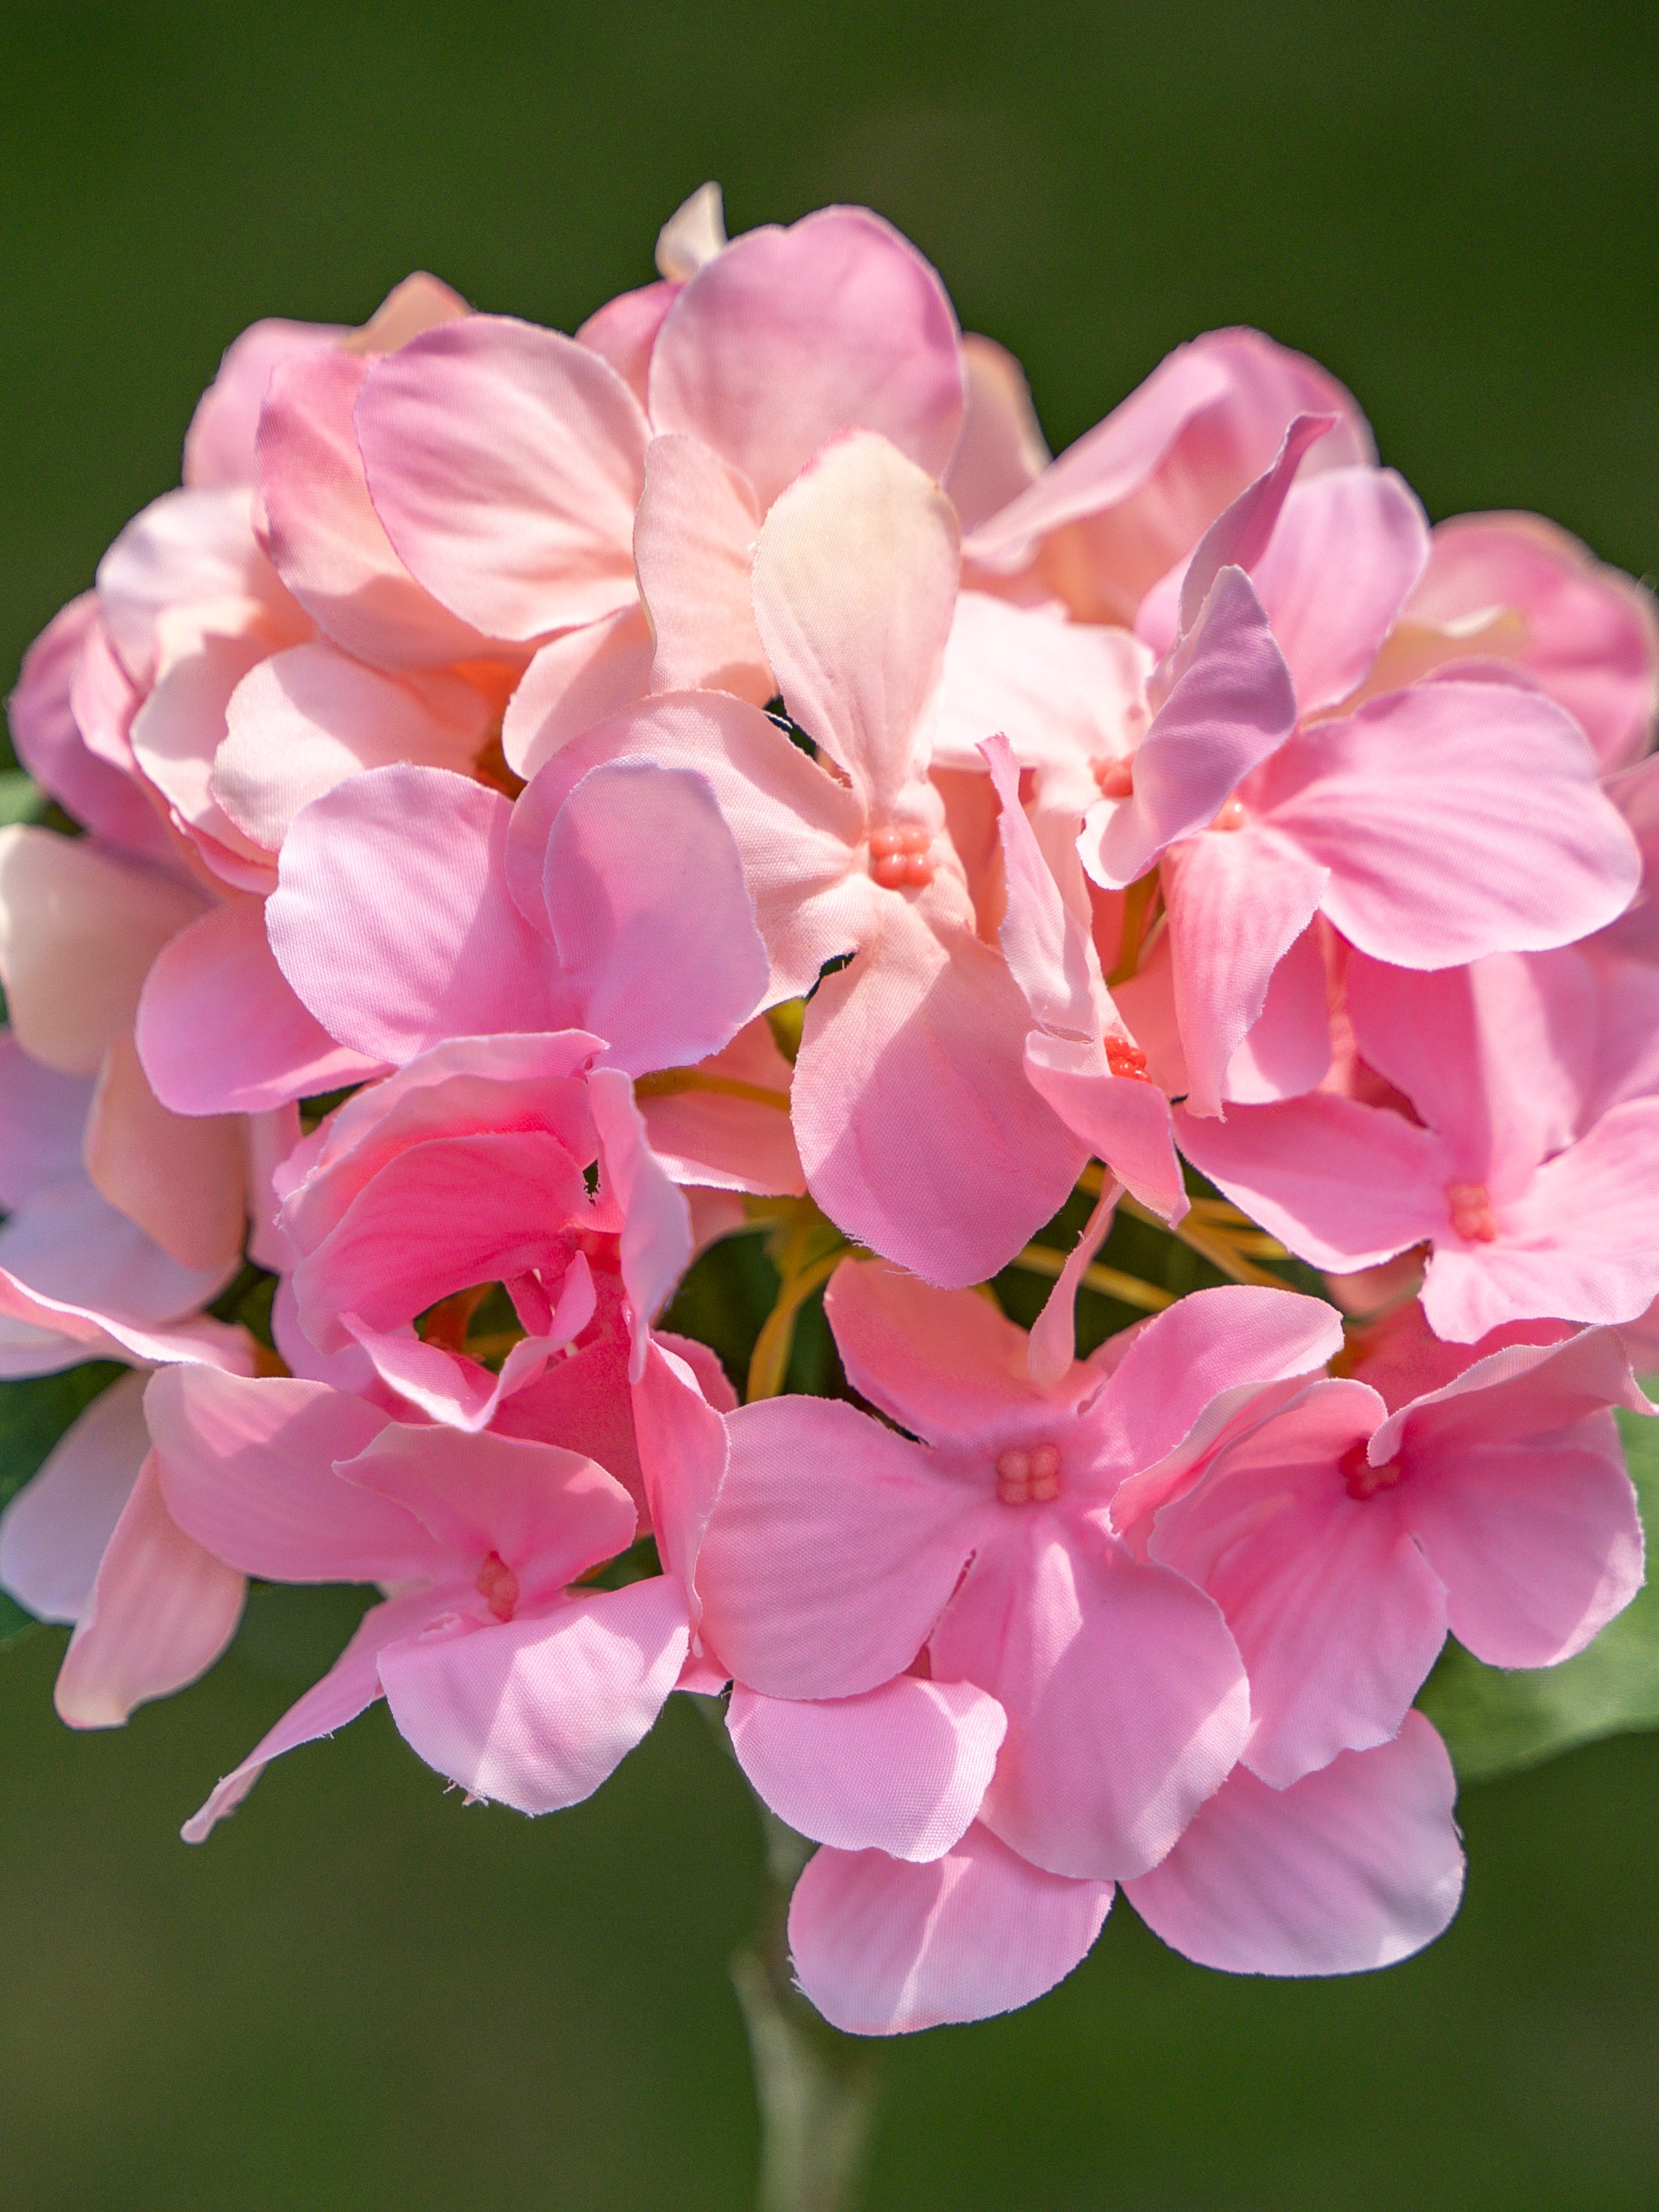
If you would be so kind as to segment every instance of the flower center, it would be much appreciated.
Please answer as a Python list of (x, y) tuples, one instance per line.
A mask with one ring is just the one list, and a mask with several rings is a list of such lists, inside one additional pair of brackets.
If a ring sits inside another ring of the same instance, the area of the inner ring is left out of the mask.
[(1133, 762), (1129, 759), (1111, 759), (1102, 757), (1091, 763), (1091, 773), (1103, 798), (1114, 800), (1126, 799), (1132, 795), (1133, 788)]
[(1367, 1443), (1362, 1439), (1352, 1443), (1342, 1455), (1340, 1464), (1350, 1497), (1362, 1503), (1380, 1491), (1393, 1486), (1401, 1480), (1405, 1469), (1397, 1457), (1380, 1466), (1371, 1466), (1367, 1456)]
[(1236, 798), (1230, 798), (1224, 802), (1210, 826), (1213, 830), (1224, 831), (1236, 830), (1246, 826), (1248, 817), (1243, 803)]
[(1109, 1073), (1113, 1077), (1149, 1081), (1147, 1055), (1127, 1038), (1109, 1034), (1103, 1040), (1105, 1056)]
[(1498, 1227), (1489, 1190), (1483, 1183), (1454, 1182), (1447, 1185), (1445, 1193), (1455, 1232), (1466, 1240), (1486, 1243), (1497, 1240)]
[(497, 1553), (492, 1551), (486, 1557), (477, 1573), (475, 1585), (493, 1616), (500, 1622), (505, 1623), (513, 1618), (520, 1592), (519, 1578)]
[(1060, 1453), (1054, 1444), (1041, 1444), (1029, 1449), (1015, 1447), (1006, 1448), (998, 1455), (995, 1466), (998, 1499), (1008, 1504), (1051, 1502), (1060, 1492)]
[(933, 882), (935, 872), (929, 853), (933, 834), (921, 825), (888, 826), (871, 830), (869, 841), (871, 876), (881, 887), (893, 889), (923, 888)]

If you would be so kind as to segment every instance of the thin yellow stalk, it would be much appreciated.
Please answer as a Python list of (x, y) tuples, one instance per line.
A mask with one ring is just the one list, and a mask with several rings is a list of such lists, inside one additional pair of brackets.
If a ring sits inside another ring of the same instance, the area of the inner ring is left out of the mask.
[[(1173, 1294), (1103, 1263), (1090, 1265), (1081, 1278), (1082, 1286), (1147, 1311), (1159, 1311), (1176, 1303)], [(1027, 1245), (1010, 1263), (1012, 1267), (1052, 1279), (1059, 1279), (1067, 1255), (1055, 1249), (1034, 1243)]]

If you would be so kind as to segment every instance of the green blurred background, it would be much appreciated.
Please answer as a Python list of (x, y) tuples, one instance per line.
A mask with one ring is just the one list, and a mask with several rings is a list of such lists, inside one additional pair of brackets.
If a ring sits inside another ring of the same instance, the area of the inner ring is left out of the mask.
[[(1245, 320), (1315, 353), (1347, 380), (1432, 514), (1508, 505), (1548, 511), (1634, 572), (1659, 568), (1659, 197), (1654, 151), (1659, 49), (1650, 8), (1506, 7), (974, 4), (584, 8), (291, 5), (252, 9), (10, 2), (0, 10), (0, 659), (6, 671), (133, 509), (172, 483), (189, 409), (230, 337), (264, 313), (357, 320), (413, 265), (434, 269), (480, 304), (570, 327), (611, 292), (647, 280), (657, 225), (707, 175), (723, 179), (734, 230), (841, 198), (875, 204), (936, 259), (963, 315), (1021, 354), (1053, 444), (1073, 438), (1184, 337)], [(0, 2198), (10, 2212), (336, 2212), (450, 2205), (724, 2212), (748, 2203), (756, 2139), (741, 2031), (724, 1970), (756, 1907), (759, 1849), (733, 1772), (683, 1700), (596, 1802), (544, 1823), (461, 1806), (374, 1716), (283, 1764), (204, 1850), (178, 1844), (176, 1825), (330, 1655), (343, 1631), (337, 1599), (269, 1595), (210, 1680), (113, 1736), (73, 1737), (51, 1715), (56, 1633), (0, 1653)], [(1597, 2212), (1659, 2203), (1659, 1736), (1607, 1741), (1463, 1797), (1473, 1871), (1463, 1915), (1432, 1952), (1392, 1973), (1337, 1984), (1265, 1984), (1208, 1975), (1161, 1949), (1120, 1905), (1091, 1960), (1060, 1992), (1023, 2015), (891, 2048), (870, 2203), (891, 2212), (1346, 2212), (1346, 2207)]]

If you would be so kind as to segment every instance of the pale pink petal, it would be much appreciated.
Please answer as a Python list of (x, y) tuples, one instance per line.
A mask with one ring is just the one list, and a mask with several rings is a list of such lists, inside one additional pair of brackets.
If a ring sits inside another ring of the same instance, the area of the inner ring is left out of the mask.
[(258, 320), (242, 331), (224, 351), (216, 375), (196, 406), (185, 441), (182, 476), (186, 487), (248, 484), (255, 479), (255, 437), (273, 374), (281, 364), (320, 352), (331, 354), (347, 332), (346, 326), (270, 318)]
[(789, 715), (846, 770), (869, 805), (884, 817), (900, 800), (911, 777), (927, 764), (919, 746), (923, 713), (938, 684), (955, 605), (959, 562), (959, 528), (949, 501), (927, 476), (884, 439), (855, 432), (836, 441), (775, 504), (755, 548), (753, 613)]
[(52, 1321), (26, 1310), (30, 1297), (62, 1307), (65, 1318), (77, 1313), (125, 1340), (132, 1326), (141, 1333), (131, 1340), (140, 1358), (149, 1357), (139, 1339), (154, 1324), (181, 1322), (216, 1295), (236, 1272), (236, 1256), (207, 1267), (188, 1266), (165, 1251), (131, 1218), (113, 1206), (82, 1176), (41, 1193), (12, 1215), (0, 1231), (0, 1267), (10, 1278), (12, 1290), (0, 1304), (21, 1319)]
[[(91, 750), (79, 726), (71, 703), (76, 675), (99, 623), (96, 597), (88, 592), (67, 605), (31, 645), (23, 661), (17, 685), (7, 703), (8, 719), (18, 759), (40, 786), (94, 835), (115, 845), (153, 856), (165, 850), (165, 834), (155, 809), (135, 778)], [(117, 684), (126, 683), (100, 640), (100, 656)]]
[(650, 360), (664, 319), (682, 287), (679, 283), (659, 281), (615, 297), (599, 308), (578, 328), (575, 338), (609, 362), (633, 393), (642, 410), (647, 406)]
[(204, 899), (183, 882), (76, 839), (40, 828), (15, 825), (0, 830), (0, 978), (3, 979), (10, 1021), (19, 1041), (34, 1057), (66, 1074), (95, 1074), (110, 1042), (131, 1028), (146, 970), (162, 945), (203, 910)]
[(1075, 1313), (1076, 1297), (1084, 1273), (1092, 1261), (1112, 1227), (1121, 1188), (1109, 1178), (1032, 1327), (1028, 1342), (1027, 1367), (1033, 1381), (1045, 1390), (1052, 1390), (1067, 1376), (1077, 1357)]
[(690, 432), (741, 471), (767, 507), (830, 438), (854, 427), (879, 433), (935, 478), (948, 464), (963, 416), (963, 381), (957, 327), (942, 284), (915, 250), (878, 217), (860, 209), (827, 208), (785, 229), (769, 226), (747, 233), (696, 273), (673, 303), (657, 342), (649, 375), (650, 415), (659, 430)]
[(243, 1576), (208, 1553), (178, 1526), (166, 1508), (153, 1455), (146, 1460), (109, 1540), (58, 1676), (53, 1698), (60, 1717), (75, 1728), (121, 1726), (138, 1704), (180, 1689), (210, 1668), (229, 1644), (240, 1620), (246, 1590)]
[(657, 240), (654, 259), (663, 279), (683, 284), (725, 250), (728, 242), (724, 225), (723, 198), (720, 185), (708, 180), (687, 198), (663, 226)]
[(609, 1042), (613, 1063), (632, 1073), (696, 1062), (727, 1043), (766, 995), (769, 967), (738, 848), (708, 777), (636, 757), (600, 765), (577, 784), (552, 822), (544, 860), (543, 896), (570, 1018)]
[(1243, 1759), (1264, 1782), (1282, 1789), (1346, 1750), (1362, 1750), (1391, 1740), (1439, 1651), (1447, 1631), (1446, 1589), (1413, 1540), (1412, 1502), (1401, 1490), (1382, 1489), (1368, 1498), (1352, 1496), (1340, 1464), (1344, 1453), (1364, 1447), (1382, 1409), (1376, 1393), (1353, 1382), (1321, 1382), (1222, 1455), (1197, 1488), (1161, 1510), (1152, 1541), (1152, 1555), (1207, 1590), (1224, 1613), (1250, 1677), (1251, 1726)]
[(433, 1613), (434, 1598), (422, 1589), (369, 1608), (335, 1665), (285, 1713), (241, 1764), (219, 1783), (200, 1810), (185, 1823), (180, 1833), (186, 1843), (203, 1843), (218, 1821), (241, 1803), (270, 1759), (335, 1731), (356, 1717), (382, 1694), (376, 1661), (381, 1647), (419, 1628)]
[(1026, 1334), (1005, 1316), (993, 1301), (970, 1291), (939, 1290), (885, 1262), (848, 1260), (838, 1266), (825, 1292), (824, 1306), (850, 1382), (862, 1397), (927, 1441), (977, 1440), (1030, 1429), (1033, 1417), (1051, 1401), (1028, 1373)]
[(972, 1678), (995, 1697), (1007, 1713), (1008, 1732), (981, 1817), (1006, 1844), (1039, 1867), (1078, 1879), (1108, 1881), (1146, 1871), (1170, 1850), (1196, 1809), (1220, 1784), (1241, 1753), (1249, 1724), (1249, 1692), (1239, 1655), (1218, 1610), (1206, 1595), (1167, 1569), (1135, 1561), (1122, 1544), (1090, 1527), (1060, 1535), (1038, 1509), (1026, 1508), (1033, 1518), (1027, 1542), (980, 1550), (929, 1643), (931, 1668), (942, 1679)]
[(279, 886), (267, 904), (267, 926), (276, 961), (303, 1003), (339, 1042), (374, 1060), (401, 1064), (447, 1036), (550, 1028), (544, 946), (508, 896), (501, 861), (513, 806), (496, 792), (438, 769), (395, 766), (354, 777), (301, 811), (283, 846)]
[(649, 1730), (679, 1674), (688, 1647), (684, 1599), (676, 1579), (666, 1576), (557, 1603), (552, 1611), (499, 1626), (412, 1637), (382, 1650), (378, 1668), (397, 1727), (420, 1756), (476, 1797), (502, 1802), (530, 1814), (560, 1809), (589, 1796)]
[(258, 427), (258, 472), (271, 558), (286, 586), (327, 636), (363, 659), (392, 668), (444, 665), (489, 650), (489, 641), (416, 583), (394, 550), (371, 501), (352, 412), (371, 365), (364, 356), (332, 350), (289, 362), (276, 373)]
[[(702, 1611), (698, 1571), (701, 1545), (726, 1477), (729, 1443), (720, 1401), (710, 1395), (714, 1379), (698, 1372), (684, 1355), (684, 1340), (659, 1337), (650, 1344), (643, 1374), (633, 1391), (634, 1421), (644, 1486), (664, 1567), (679, 1579), (687, 1597), (692, 1634), (696, 1637)], [(732, 1395), (722, 1373), (718, 1379), (723, 1399)]]
[(684, 694), (653, 700), (597, 726), (551, 755), (516, 803), (507, 853), (508, 878), (523, 912), (536, 916), (545, 911), (541, 886), (547, 842), (554, 818), (581, 777), (599, 763), (637, 756), (707, 775), (738, 848), (760, 929), (774, 965), (770, 995), (781, 999), (810, 991), (826, 960), (850, 952), (869, 929), (879, 896), (858, 850), (866, 835), (866, 811), (856, 794), (805, 757), (768, 717), (746, 703), (713, 694)]
[(738, 1679), (766, 1694), (785, 1697), (847, 1697), (875, 1687), (908, 1668), (954, 1588), (985, 1510), (979, 1492), (934, 1474), (921, 1449), (842, 1402), (791, 1396), (742, 1407), (726, 1419), (732, 1454), (720, 1497), (703, 1541), (698, 1571), (706, 1637)]
[(1064, 1202), (1087, 1152), (1030, 1085), (1023, 1065), (1030, 1011), (1000, 956), (958, 926), (934, 927), (897, 893), (882, 898), (878, 933), (845, 969), (826, 979), (809, 1003), (796, 1069), (793, 1115), (803, 1166), (815, 1199), (844, 1231), (928, 1279), (955, 1286), (983, 1281), (1010, 1260)]
[(1127, 757), (1143, 737), (1150, 715), (1145, 689), (1153, 665), (1151, 652), (1123, 629), (1066, 622), (1047, 610), (1018, 606), (980, 591), (963, 590), (957, 599), (938, 687), (923, 723), (934, 768), (981, 768), (978, 747), (993, 732), (1005, 735), (1020, 764), (1045, 769), (1045, 802), (1057, 771), (1079, 796), (1079, 811), (1097, 796), (1091, 765)]
[[(1192, 555), (1182, 580), (1178, 605), (1178, 635), (1184, 635), (1197, 628), (1206, 602), (1223, 568), (1232, 566), (1250, 575), (1269, 545), (1304, 455), (1337, 425), (1334, 415), (1300, 413), (1288, 424), (1273, 465), (1235, 498), (1206, 532)], [(1176, 639), (1149, 640), (1166, 652)], [(1143, 617), (1137, 623), (1142, 636), (1150, 636)]]
[(1659, 1198), (1649, 1169), (1659, 1136), (1659, 1098), (1627, 1102), (1604, 1115), (1584, 1139), (1546, 1164), (1517, 1197), (1497, 1207), (1498, 1237), (1494, 1242), (1467, 1243), (1451, 1236), (1444, 1208), (1436, 1226), (1440, 1236), (1422, 1293), (1425, 1310), (1437, 1334), (1461, 1342), (1474, 1342), (1494, 1327), (1533, 1316), (1611, 1325), (1636, 1320), (1659, 1291)]
[[(1604, 769), (1624, 767), (1640, 758), (1652, 741), (1659, 633), (1650, 592), (1618, 571), (1597, 562), (1583, 546), (1553, 523), (1527, 514), (1457, 516), (1437, 526), (1426, 573), (1407, 611), (1407, 623), (1430, 634), (1442, 661), (1473, 649), (1513, 657), (1583, 728)], [(1486, 625), (1510, 610), (1521, 617), (1514, 643), (1466, 641), (1471, 623)]]
[(1444, 1188), (1452, 1173), (1440, 1139), (1398, 1115), (1328, 1094), (1316, 1093), (1273, 1105), (1234, 1107), (1224, 1122), (1176, 1113), (1177, 1139), (1186, 1158), (1255, 1219), (1309, 1263), (1340, 1274), (1374, 1266), (1432, 1235), (1448, 1219)]
[(609, 614), (635, 599), (630, 538), (648, 431), (638, 404), (610, 365), (574, 339), (507, 318), (475, 315), (428, 332), (371, 368), (355, 409), (356, 424), (376, 512), (406, 567), (448, 609), (489, 635), (520, 641)]
[(1319, 725), (1291, 739), (1267, 770), (1261, 801), (1275, 827), (1331, 872), (1323, 910), (1358, 950), (1402, 966), (1441, 969), (1501, 951), (1536, 951), (1567, 943), (1613, 920), (1628, 903), (1641, 875), (1635, 841), (1619, 811), (1597, 787), (1595, 757), (1569, 716), (1541, 696), (1503, 684), (1440, 681), (1375, 699), (1343, 721)]
[(971, 531), (1007, 506), (1038, 478), (1049, 459), (1024, 374), (1014, 356), (994, 341), (975, 334), (964, 334), (960, 343), (966, 380), (966, 413), (960, 436), (942, 480), (966, 531)]
[(339, 1480), (402, 1508), (423, 1527), (439, 1552), (451, 1553), (465, 1567), (493, 1553), (516, 1573), (520, 1601), (527, 1607), (551, 1601), (579, 1576), (629, 1547), (635, 1534), (635, 1510), (622, 1484), (595, 1462), (577, 1452), (532, 1439), (395, 1423), (382, 1425), (357, 1454), (336, 1459)]
[(782, 1056), (763, 1015), (747, 1023), (729, 1044), (691, 1069), (646, 1077), (635, 1090), (653, 1150), (675, 1180), (683, 1184), (793, 1195), (804, 1194), (805, 1182), (789, 1118), (793, 1065)]
[(1304, 1095), (1319, 1086), (1331, 1064), (1331, 1041), (1326, 965), (1321, 931), (1316, 924), (1304, 931), (1273, 964), (1261, 1012), (1228, 1060), (1220, 1090), (1228, 1103), (1263, 1103)]
[(337, 1044), (302, 1004), (276, 963), (267, 936), (264, 901), (237, 897), (210, 909), (167, 942), (151, 965), (140, 997), (136, 1036), (146, 1073), (158, 1097), (179, 1115), (258, 1111), (295, 1098), (319, 1095), (380, 1073), (384, 1064)]
[(421, 332), (471, 313), (469, 304), (450, 287), (424, 270), (416, 270), (392, 288), (368, 322), (343, 337), (340, 349), (348, 356), (374, 356), (395, 351)]
[(92, 1085), (84, 1078), (63, 1075), (27, 1054), (9, 1030), (0, 1029), (0, 1204), (13, 1212), (59, 1182), (81, 1180), (81, 1139)]
[(998, 936), (1011, 973), (1027, 1000), (1033, 1021), (1042, 1029), (1075, 1038), (1096, 1041), (1111, 1011), (1091, 939), (1083, 922), (1069, 910), (1019, 799), (1019, 770), (1013, 748), (1005, 733), (988, 737), (976, 750), (988, 769), (1000, 802), (999, 829), (1006, 887), (1006, 908)]
[(161, 659), (155, 684), (133, 718), (130, 737), (137, 768), (166, 801), (176, 826), (192, 834), (204, 859), (229, 881), (269, 887), (269, 852), (243, 832), (219, 805), (212, 787), (213, 760), (226, 738), (228, 702), (240, 683), (260, 660), (295, 641), (293, 631), (250, 618), (249, 603), (234, 601), (164, 611), (157, 625)]
[(872, 1850), (851, 1853), (823, 1847), (809, 1863), (795, 1887), (787, 1923), (792, 1959), (802, 1989), (825, 2018), (845, 2033), (866, 2035), (907, 2033), (947, 2023), (982, 2019), (1030, 2003), (1065, 1978), (1087, 1953), (1103, 1923), (1113, 1896), (1110, 1883), (1066, 1881), (1032, 1868), (977, 1824), (945, 1856), (921, 1866)]
[(1032, 1031), (1026, 1042), (1024, 1066), (1031, 1087), (1089, 1152), (1099, 1158), (1136, 1199), (1170, 1221), (1184, 1215), (1188, 1203), (1176, 1151), (1169, 1100), (1153, 1083), (1132, 1076), (1118, 1078), (1110, 1073), (1100, 1041), (1089, 1042)]
[(395, 678), (358, 663), (325, 642), (300, 646), (263, 660), (238, 685), (227, 708), (227, 736), (214, 758), (210, 784), (218, 804), (246, 836), (276, 853), (299, 810), (353, 774), (402, 762), (469, 774), (488, 734), (492, 703), (477, 688), (447, 674)]
[(635, 567), (655, 641), (650, 688), (658, 692), (703, 689), (727, 691), (763, 707), (776, 690), (755, 623), (750, 574), (762, 518), (752, 492), (742, 476), (693, 436), (669, 435), (654, 439), (646, 451), (643, 489), (633, 532)]
[(40, 1468), (0, 1514), (0, 1585), (40, 1620), (75, 1623), (90, 1601), (99, 1565), (151, 1446), (144, 1417), (145, 1375), (122, 1376), (97, 1396), (64, 1433)]
[(1199, 1815), (1168, 1860), (1125, 1890), (1138, 1912), (1165, 1942), (1200, 1964), (1229, 1972), (1294, 1975), (1354, 1972), (1389, 1965), (1423, 1948), (1447, 1927), (1462, 1893), (1463, 1863), (1452, 1811), (1457, 1786), (1443, 1746), (1427, 1720), (1413, 1711), (1395, 1742), (1342, 1757), (1285, 1791), (1273, 1790), (1243, 1768)]
[(1125, 801), (1093, 809), (1079, 847), (1090, 875), (1107, 888), (1121, 888), (1145, 873), (1171, 842), (1208, 826), (1242, 778), (1282, 744), (1295, 724), (1296, 708), (1290, 678), (1274, 643), (1266, 614), (1243, 571), (1226, 568), (1218, 577), (1194, 629), (1180, 648), (1176, 681), (1133, 758), (1133, 793)]
[(775, 1814), (799, 1833), (842, 1850), (878, 1849), (892, 1856), (920, 1863), (938, 1859), (959, 1841), (978, 1812), (1006, 1732), (1006, 1718), (995, 1700), (969, 1684), (918, 1680), (907, 1674), (855, 1698), (811, 1703), (766, 1698), (735, 1684), (726, 1720), (732, 1746), (747, 1779)]
[(243, 1131), (234, 1115), (183, 1116), (164, 1106), (150, 1087), (131, 1034), (114, 1041), (105, 1058), (88, 1115), (83, 1142), (85, 1168), (95, 1188), (183, 1267), (210, 1272), (232, 1266), (240, 1255), (246, 1230), (247, 1200)]
[(1365, 676), (1424, 570), (1429, 556), (1429, 530), (1419, 503), (1394, 471), (1328, 469), (1293, 486), (1267, 549), (1250, 567), (1253, 582), (1272, 622), (1273, 636), (1291, 671), (1303, 715), (1346, 698)]
[(229, 600), (252, 601), (289, 624), (295, 618), (294, 605), (256, 541), (252, 526), (252, 488), (246, 485), (178, 489), (155, 501), (127, 526), (98, 564), (98, 599), (108, 636), (123, 666), (137, 684), (148, 685), (157, 674), (157, 620), (167, 608)]
[(504, 758), (514, 772), (528, 779), (563, 745), (644, 697), (651, 691), (654, 643), (645, 608), (636, 605), (556, 637), (538, 649), (508, 702), (503, 716), (501, 738)]
[(355, 1395), (317, 1382), (286, 1378), (241, 1378), (186, 1364), (163, 1370), (150, 1381), (145, 1402), (163, 1492), (173, 1517), (202, 1543), (251, 1574), (286, 1582), (366, 1581), (393, 1582), (429, 1578), (445, 1565), (445, 1550), (405, 1507), (338, 1477), (337, 1466), (356, 1458), (386, 1426), (386, 1415)]

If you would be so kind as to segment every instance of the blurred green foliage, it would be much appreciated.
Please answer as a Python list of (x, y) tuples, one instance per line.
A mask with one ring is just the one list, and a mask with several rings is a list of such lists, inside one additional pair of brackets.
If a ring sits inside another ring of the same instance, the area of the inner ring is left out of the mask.
[[(963, 317), (1024, 359), (1052, 443), (1066, 443), (1195, 330), (1245, 319), (1317, 355), (1349, 381), (1431, 513), (1517, 505), (1549, 512), (1634, 573), (1659, 568), (1659, 354), (1653, 346), (1659, 50), (1650, 8), (1376, 0), (1224, 9), (1214, 0), (965, 0), (610, 9), (501, 0), (486, 12), (415, 0), (231, 10), (196, 0), (11, 0), (0, 16), (6, 123), (0, 135), (0, 658), (7, 670), (136, 508), (174, 483), (187, 414), (229, 337), (262, 313), (357, 320), (412, 266), (429, 266), (482, 306), (570, 326), (616, 289), (647, 280), (656, 226), (707, 175), (723, 179), (733, 228), (844, 198), (876, 204), (938, 261)], [(38, 1633), (0, 1669), (0, 1895), (6, 1899), (0, 2133), (7, 2211), (420, 2212), (464, 2198), (572, 2212), (723, 2212), (745, 2199), (755, 2142), (745, 2057), (725, 1962), (754, 1916), (758, 1849), (738, 1781), (683, 1700), (592, 1802), (545, 1823), (464, 1808), (396, 1739), (381, 1710), (278, 1765), (201, 1852), (178, 1844), (176, 1826), (346, 1640), (364, 1592), (255, 1590), (233, 1653), (199, 1686), (106, 1736), (71, 1735), (49, 1705), (60, 1631)], [(1599, 1744), (1464, 1796), (1471, 1891), (1449, 1936), (1400, 1970), (1341, 1983), (1272, 1985), (1203, 1973), (1155, 1944), (1121, 1904), (1085, 1967), (1033, 2010), (892, 2049), (871, 2205), (902, 2212), (1641, 2212), (1658, 2198), (1659, 1735)], [(689, 1282), (697, 1326), (738, 1375), (772, 1288), (759, 1238)], [(1456, 1678), (1452, 1659), (1431, 1692), (1469, 1774), (1546, 1676)], [(6, 1480), (36, 1466), (77, 1405), (38, 1383), (0, 1389)], [(802, 1310), (789, 1382), (838, 1387), (817, 1304)], [(1133, 1273), (1158, 1261), (1125, 1220), (1104, 1256)], [(1085, 1332), (1133, 1317), (1085, 1297)]]

